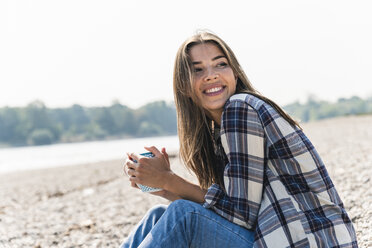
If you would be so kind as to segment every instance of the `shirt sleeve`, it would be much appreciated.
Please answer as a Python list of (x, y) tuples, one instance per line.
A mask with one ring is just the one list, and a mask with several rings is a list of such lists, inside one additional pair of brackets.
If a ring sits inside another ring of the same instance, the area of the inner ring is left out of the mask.
[(222, 115), (221, 124), (221, 142), (228, 159), (228, 163), (225, 168), (224, 177), (225, 190), (216, 184), (212, 184), (205, 195), (204, 207), (213, 209), (218, 214), (232, 222), (250, 229), (256, 225), (263, 190), (264, 160), (264, 144), (265, 142), (264, 129), (257, 112), (249, 105), (242, 101), (232, 101), (227, 104)]

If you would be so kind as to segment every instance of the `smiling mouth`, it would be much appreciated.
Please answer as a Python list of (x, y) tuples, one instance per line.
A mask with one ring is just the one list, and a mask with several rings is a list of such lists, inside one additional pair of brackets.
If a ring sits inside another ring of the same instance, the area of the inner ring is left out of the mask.
[(207, 95), (208, 96), (212, 96), (217, 95), (224, 91), (224, 89), (227, 87), (225, 86), (217, 86), (219, 87), (214, 87), (203, 91), (203, 93)]

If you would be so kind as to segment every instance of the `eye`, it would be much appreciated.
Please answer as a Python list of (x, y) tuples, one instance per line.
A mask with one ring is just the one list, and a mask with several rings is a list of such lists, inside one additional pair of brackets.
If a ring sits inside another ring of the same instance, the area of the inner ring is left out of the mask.
[(204, 69), (200, 68), (194, 68), (194, 72), (197, 73), (202, 71)]
[(217, 64), (217, 67), (222, 67), (222, 68), (227, 66), (229, 65), (225, 62), (221, 62)]

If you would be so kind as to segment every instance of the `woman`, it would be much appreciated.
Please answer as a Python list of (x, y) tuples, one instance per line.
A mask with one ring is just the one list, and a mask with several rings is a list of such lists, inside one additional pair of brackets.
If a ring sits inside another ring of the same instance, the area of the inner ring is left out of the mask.
[(132, 186), (136, 188), (136, 183), (164, 189), (156, 194), (173, 201), (169, 206), (159, 206), (151, 209), (123, 244), (123, 247), (357, 247), (355, 231), (320, 157), (297, 123), (276, 104), (258, 93), (252, 86), (239, 64), (235, 56), (226, 43), (214, 34), (203, 32), (195, 35), (183, 43), (177, 53), (174, 71), (174, 91), (178, 122), (178, 131), (180, 142), (180, 155), (184, 162), (197, 176), (200, 185), (195, 185), (186, 181), (171, 171), (167, 154), (164, 148), (160, 151), (154, 147), (148, 147), (147, 150), (155, 154), (155, 158), (146, 158), (132, 153), (127, 156), (138, 161), (127, 160), (126, 165)]

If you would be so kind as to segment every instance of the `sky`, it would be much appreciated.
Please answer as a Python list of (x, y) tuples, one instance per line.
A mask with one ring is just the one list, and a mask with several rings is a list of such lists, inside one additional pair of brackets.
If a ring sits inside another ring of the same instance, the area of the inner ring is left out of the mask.
[(172, 76), (174, 59), (178, 48), (184, 40), (199, 30), (208, 30), (218, 35), (229, 44), (254, 87), (267, 97), (282, 105), (296, 101), (305, 102), (309, 96), (315, 96), (319, 99), (333, 101), (341, 97), (359, 96), (364, 98), (372, 96), (372, 34), (371, 30), (372, 16), (372, 1), (313, 0), (309, 1), (297, 0), (238, 1), (196, 0), (179, 1), (175, 0), (111, 0), (107, 1), (83, 0), (2, 0), (0, 4), (0, 106), (25, 106), (36, 99), (42, 101), (49, 107), (66, 107), (76, 104), (87, 106), (109, 106), (115, 100), (132, 108), (136, 108), (153, 101), (162, 100), (169, 102), (173, 100)]

